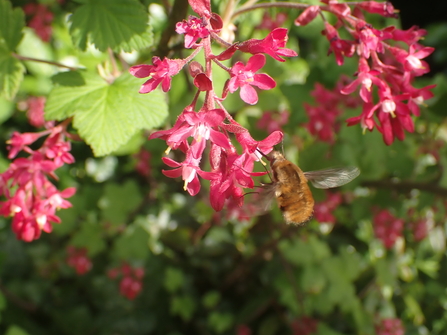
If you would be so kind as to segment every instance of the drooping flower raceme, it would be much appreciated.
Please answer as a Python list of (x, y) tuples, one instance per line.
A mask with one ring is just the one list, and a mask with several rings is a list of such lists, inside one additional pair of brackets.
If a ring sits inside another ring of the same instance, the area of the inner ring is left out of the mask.
[[(0, 214), (4, 216), (13, 216), (12, 228), (17, 238), (29, 242), (39, 238), (42, 231), (49, 233), (52, 229), (51, 222), (60, 223), (60, 218), (54, 214), (58, 209), (71, 207), (71, 203), (64, 199), (71, 197), (75, 192), (75, 187), (70, 187), (60, 192), (47, 177), (56, 179), (55, 170), (65, 164), (70, 164), (74, 162), (73, 156), (69, 152), (71, 144), (65, 140), (68, 134), (63, 126), (56, 127), (37, 133), (14, 133), (12, 138), (9, 142), (9, 158), (13, 158), (22, 150), (29, 153), (28, 157), (16, 158), (5, 172), (0, 175), (0, 194), (7, 199), (0, 203)], [(39, 151), (32, 150), (29, 146), (41, 137), (48, 135)]]
[[(172, 78), (188, 63), (190, 75), (197, 92), (192, 101), (180, 114), (172, 128), (155, 132), (148, 138), (153, 139), (160, 138), (168, 144), (167, 154), (172, 150), (180, 150), (185, 156), (184, 161), (167, 157), (163, 158), (164, 163), (172, 169), (163, 170), (164, 175), (173, 178), (182, 177), (184, 184), (184, 189), (192, 195), (197, 195), (201, 188), (200, 177), (210, 181), (210, 203), (215, 210), (220, 211), (227, 201), (240, 206), (243, 202), (244, 188), (254, 188), (253, 177), (265, 174), (267, 172), (254, 172), (255, 162), (272, 150), (274, 145), (281, 142), (283, 134), (276, 130), (263, 141), (255, 141), (243, 126), (237, 123), (225, 108), (223, 103), (228, 94), (240, 90), (240, 99), (249, 104), (256, 104), (259, 98), (256, 89), (267, 90), (274, 88), (277, 84), (269, 75), (259, 72), (266, 62), (266, 53), (278, 61), (284, 61), (283, 57), (292, 57), (298, 55), (294, 51), (285, 47), (287, 40), (287, 29), (277, 27), (262, 40), (251, 40), (230, 45), (222, 57), (212, 54), (211, 39), (215, 38), (224, 43), (216, 35), (222, 27), (222, 19), (216, 14), (211, 12), (210, 0), (189, 0), (190, 6), (200, 17), (192, 16), (176, 25), (176, 32), (184, 35), (185, 48), (195, 48), (191, 55), (184, 59), (152, 58), (152, 65), (137, 65), (130, 68), (130, 73), (139, 78), (151, 77), (141, 86), (140, 93), (149, 93), (160, 85), (165, 92), (170, 90)], [(227, 72), (229, 77), (221, 98), (216, 95), (213, 81), (211, 65), (213, 61)], [(238, 50), (242, 52), (252, 54), (246, 64), (242, 61), (236, 62), (230, 69), (219, 62), (226, 57), (230, 58)], [(207, 144), (210, 148), (210, 157), (211, 171), (204, 171), (202, 158)], [(202, 49), (205, 55), (205, 67), (192, 60)], [(243, 152), (239, 153), (232, 142), (231, 133), (242, 147)], [(197, 106), (199, 92), (205, 92), (205, 100), (202, 106)]]

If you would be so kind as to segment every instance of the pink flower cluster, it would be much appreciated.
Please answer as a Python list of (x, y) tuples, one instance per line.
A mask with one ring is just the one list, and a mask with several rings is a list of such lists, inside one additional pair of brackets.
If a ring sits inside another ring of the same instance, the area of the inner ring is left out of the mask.
[(31, 97), (27, 99), (26, 103), (28, 108), (27, 109), (27, 116), (29, 123), (33, 126), (37, 128), (43, 127), (45, 125), (44, 112), (44, 107), (46, 100), (46, 98), (42, 96), (38, 97)]
[[(254, 39), (239, 43), (230, 44), (220, 39), (217, 34), (222, 27), (222, 20), (217, 14), (211, 13), (210, 0), (189, 0), (190, 5), (200, 18), (192, 16), (176, 25), (176, 32), (185, 35), (185, 48), (196, 49), (185, 59), (160, 59), (154, 56), (152, 65), (138, 65), (131, 68), (130, 73), (138, 78), (151, 77), (141, 86), (140, 93), (148, 93), (160, 85), (165, 92), (171, 88), (172, 77), (179, 73), (184, 66), (189, 63), (189, 71), (197, 91), (191, 103), (184, 109), (171, 129), (154, 132), (149, 139), (159, 138), (167, 142), (168, 147), (167, 154), (172, 149), (182, 151), (186, 158), (181, 162), (168, 157), (163, 158), (164, 163), (173, 169), (162, 171), (165, 175), (172, 178), (181, 177), (184, 182), (184, 189), (195, 196), (201, 188), (199, 177), (210, 181), (210, 202), (215, 211), (220, 211), (227, 200), (239, 206), (243, 203), (243, 188), (254, 188), (253, 176), (265, 175), (265, 172), (254, 172), (254, 162), (272, 150), (273, 146), (281, 142), (283, 135), (279, 130), (274, 131), (265, 139), (261, 141), (254, 140), (246, 129), (234, 120), (222, 104), (228, 94), (239, 90), (240, 98), (248, 104), (257, 104), (258, 94), (255, 88), (266, 90), (274, 88), (277, 84), (269, 75), (259, 72), (266, 62), (265, 53), (279, 61), (284, 61), (283, 57), (289, 57), (298, 55), (292, 50), (285, 48), (287, 37), (287, 29), (276, 28), (262, 40)], [(212, 80), (212, 62), (226, 71), (229, 76), (220, 97), (216, 94)], [(220, 60), (229, 59), (238, 50), (252, 55), (246, 63), (238, 61), (229, 69)], [(218, 55), (213, 54), (211, 48), (212, 38), (228, 47), (225, 51)], [(203, 171), (202, 157), (207, 144), (210, 149), (210, 171)], [(205, 67), (193, 59), (202, 49), (205, 55)], [(197, 106), (198, 97), (201, 92), (206, 92), (203, 106)], [(234, 137), (243, 152), (238, 153), (236, 146), (231, 142)]]
[[(435, 50), (430, 47), (425, 47), (417, 42), (425, 35), (426, 31), (415, 26), (405, 31), (392, 26), (379, 30), (375, 28), (365, 21), (363, 11), (377, 14), (387, 17), (396, 17), (396, 12), (390, 2), (383, 3), (372, 1), (357, 2), (353, 3), (351, 8), (349, 3), (340, 3), (336, 0), (322, 0), (325, 5), (316, 5), (310, 6), (294, 21), (298, 26), (307, 24), (317, 17), (319, 13), (328, 12), (338, 17), (335, 26), (325, 21), (325, 28), (324, 33), (330, 44), (329, 53), (333, 53), (338, 64), (343, 64), (345, 57), (351, 57), (356, 53), (359, 57), (359, 65), (356, 79), (342, 88), (340, 92), (344, 94), (351, 94), (360, 86), (360, 94), (363, 104), (361, 115), (348, 119), (348, 126), (360, 123), (363, 129), (372, 131), (375, 126), (382, 134), (385, 143), (389, 145), (397, 138), (402, 141), (405, 136), (405, 131), (414, 132), (414, 124), (411, 116), (420, 116), (419, 106), (434, 95), (430, 90), (434, 85), (418, 88), (411, 86), (414, 78), (429, 72), (429, 65), (423, 60)], [(349, 40), (342, 39), (339, 34), (339, 29), (343, 27), (353, 38)]]
[(304, 316), (299, 319), (294, 320), (291, 325), (292, 331), (293, 331), (293, 335), (311, 335), (316, 333), (318, 328), (318, 320), (312, 318), (307, 316)]
[(138, 153), (134, 155), (135, 160), (136, 158), (136, 163), (135, 168), (138, 173), (142, 176), (146, 177), (150, 176), (151, 171), (150, 162), (150, 152), (143, 148), (138, 152)]
[(342, 194), (338, 192), (335, 193), (327, 191), (326, 194), (326, 200), (322, 202), (315, 203), (314, 208), (314, 217), (318, 222), (322, 223), (326, 223), (335, 224), (336, 219), (333, 213), (337, 207), (341, 204), (342, 200)]
[(142, 289), (143, 285), (142, 280), (144, 276), (144, 269), (140, 267), (131, 267), (128, 263), (123, 263), (121, 267), (110, 269), (108, 272), (108, 276), (110, 279), (114, 279), (120, 276), (122, 276), (120, 283), (120, 294), (127, 298), (129, 300), (134, 300), (138, 296)]
[[(49, 233), (52, 229), (51, 222), (60, 223), (60, 218), (54, 214), (58, 209), (71, 207), (71, 203), (64, 199), (71, 197), (75, 192), (75, 187), (70, 187), (60, 192), (47, 177), (51, 177), (56, 180), (55, 170), (66, 164), (74, 163), (74, 157), (70, 154), (71, 144), (66, 140), (66, 136), (71, 136), (66, 130), (63, 124), (55, 126), (51, 123), (52, 127), (44, 131), (36, 133), (22, 133), (14, 132), (8, 143), (9, 159), (15, 158), (20, 151), (27, 153), (28, 157), (16, 158), (5, 172), (0, 175), (0, 196), (6, 197), (6, 201), (0, 202), (0, 215), (13, 217), (12, 228), (18, 239), (29, 242), (39, 238), (42, 231)], [(38, 150), (31, 149), (30, 145), (43, 136), (48, 136)]]
[(325, 142), (333, 143), (335, 139), (335, 133), (337, 133), (340, 127), (338, 117), (342, 114), (342, 110), (346, 108), (355, 108), (361, 105), (361, 101), (356, 97), (349, 98), (339, 92), (344, 81), (340, 81), (334, 90), (328, 90), (321, 83), (316, 83), (314, 91), (311, 94), (314, 98), (317, 104), (314, 106), (304, 102), (304, 108), (310, 120), (305, 125), (310, 134)]
[(280, 111), (282, 112), (274, 111), (265, 111), (260, 119), (258, 120), (257, 125), (258, 128), (266, 130), (269, 134), (275, 131), (282, 131), (282, 126), (288, 123), (289, 118), (290, 114), (288, 111)]
[(42, 4), (28, 3), (23, 8), (26, 15), (29, 16), (28, 26), (34, 29), (36, 33), (44, 42), (48, 42), (50, 40), (52, 33), (52, 29), (51, 24), (53, 20), (54, 16), (52, 12), (48, 8), (48, 7)]
[(82, 275), (90, 271), (92, 267), (92, 263), (88, 255), (88, 250), (85, 248), (76, 248), (72, 246), (68, 246), (67, 251), (68, 255), (67, 260), (68, 265), (75, 269), (75, 270), (78, 275)]
[(373, 217), (374, 232), (377, 238), (381, 240), (387, 249), (391, 249), (394, 245), (398, 237), (402, 236), (403, 234), (404, 223), (402, 219), (397, 218), (391, 214), (389, 210), (381, 210)]
[(405, 333), (405, 328), (404, 328), (401, 320), (397, 318), (387, 318), (381, 320), (380, 323), (375, 326), (376, 334), (379, 335), (404, 335)]
[(237, 326), (236, 331), (236, 335), (250, 335), (252, 334), (252, 330), (246, 325), (242, 324), (242, 325)]

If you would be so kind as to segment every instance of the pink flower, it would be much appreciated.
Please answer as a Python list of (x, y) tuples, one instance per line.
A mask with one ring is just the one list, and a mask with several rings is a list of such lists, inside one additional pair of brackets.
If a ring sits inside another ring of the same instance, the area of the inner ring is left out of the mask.
[(405, 333), (405, 329), (403, 325), (401, 320), (396, 318), (388, 318), (387, 319), (383, 319), (380, 323), (375, 326), (376, 334), (379, 335), (386, 335), (390, 334), (395, 335), (404, 335)]
[(365, 58), (361, 57), (359, 60), (359, 69), (357, 74), (357, 78), (339, 91), (343, 94), (349, 94), (353, 93), (357, 86), (361, 84), (360, 95), (364, 102), (372, 102), (372, 85), (381, 86), (385, 85), (382, 80), (377, 77), (381, 73), (376, 70), (370, 70), (369, 66)]
[(304, 26), (308, 24), (315, 19), (318, 14), (321, 13), (320, 6), (316, 5), (312, 6), (310, 6), (303, 11), (294, 21), (295, 25), (300, 26)]
[(236, 202), (239, 207), (243, 205), (243, 188), (253, 188), (254, 184), (251, 176), (258, 176), (266, 173), (259, 173), (251, 172), (253, 168), (253, 159), (248, 159), (247, 155), (242, 155), (240, 156), (233, 152), (222, 152), (220, 147), (214, 146), (215, 150), (221, 151), (218, 161), (211, 162), (211, 165), (215, 167), (212, 172), (202, 173), (202, 177), (211, 181), (210, 188), (210, 201), (211, 205), (215, 211), (220, 211), (223, 207), (226, 199), (232, 198)]
[(78, 275), (82, 275), (88, 272), (92, 267), (92, 263), (87, 254), (88, 250), (85, 248), (76, 248), (70, 245), (67, 249), (68, 255), (67, 260), (67, 264), (73, 268), (74, 268), (76, 272)]
[[(71, 144), (64, 142), (65, 132), (65, 127), (58, 126), (43, 132), (19, 134), (15, 133), (11, 141), (12, 146), (10, 153), (15, 156), (22, 148), (30, 154), (28, 158), (23, 157), (15, 159), (6, 171), (0, 175), (0, 194), (4, 195), (7, 200), (0, 203), (0, 215), (7, 216), (13, 216), (12, 228), (17, 238), (29, 242), (40, 237), (42, 231), (49, 233), (53, 230), (50, 222), (60, 223), (60, 218), (55, 215), (57, 209), (71, 207), (71, 203), (64, 199), (72, 196), (75, 192), (75, 188), (68, 188), (61, 192), (48, 180), (47, 176), (57, 179), (54, 171), (65, 163), (75, 162), (73, 156), (68, 152)], [(45, 141), (39, 151), (34, 151), (25, 145), (32, 143), (38, 138), (48, 133), (52, 134)]]
[(258, 29), (265, 29), (271, 31), (283, 25), (287, 18), (287, 14), (282, 12), (277, 13), (276, 17), (273, 19), (267, 11), (264, 14), (260, 25), (257, 26)]
[(325, 30), (324, 32), (330, 44), (329, 54), (333, 52), (335, 56), (337, 64), (342, 65), (344, 61), (344, 57), (352, 57), (355, 51), (355, 47), (352, 41), (344, 40), (340, 39), (337, 30), (333, 26), (326, 22), (325, 23)]
[(246, 52), (253, 54), (265, 53), (269, 55), (276, 60), (282, 62), (286, 61), (281, 57), (293, 57), (298, 56), (296, 52), (290, 49), (285, 48), (286, 43), (288, 39), (287, 32), (289, 31), (285, 28), (276, 28), (262, 40), (255, 39), (251, 39), (241, 43), (237, 44), (237, 49)]
[(15, 158), (14, 157), (27, 146), (33, 143), (38, 139), (45, 134), (44, 132), (38, 133), (20, 133), (15, 131), (12, 135), (11, 139), (7, 141), (9, 153), (8, 156), (9, 159)]
[(318, 320), (312, 318), (307, 316), (304, 316), (298, 319), (297, 319), (292, 322), (291, 327), (293, 331), (293, 335), (311, 335), (316, 333), (318, 328)]
[(384, 244), (387, 249), (391, 249), (394, 245), (398, 237), (402, 236), (404, 225), (403, 220), (395, 217), (387, 210), (382, 210), (376, 214), (373, 219), (374, 228), (374, 232), (377, 238), (379, 238)]
[(342, 200), (341, 193), (338, 192), (334, 193), (326, 191), (326, 200), (322, 202), (317, 202), (314, 207), (314, 217), (318, 222), (322, 223), (326, 223), (335, 224), (336, 219), (333, 213), (337, 207), (341, 204)]
[(138, 296), (142, 289), (142, 282), (139, 280), (129, 276), (124, 276), (120, 283), (120, 293), (129, 300), (133, 300)]
[(208, 29), (205, 21), (198, 18), (194, 16), (190, 15), (188, 19), (183, 21), (176, 24), (176, 32), (179, 34), (185, 34), (185, 48), (191, 48), (198, 39), (207, 37), (210, 33)]
[(391, 31), (393, 40), (398, 41), (402, 41), (409, 45), (411, 45), (417, 42), (424, 36), (427, 34), (427, 30), (421, 29), (417, 26), (412, 26), (412, 27), (406, 30), (402, 30), (395, 28)]
[(261, 54), (258, 54), (251, 57), (248, 61), (246, 66), (241, 62), (237, 62), (232, 68), (230, 74), (231, 74), (231, 78), (228, 84), (228, 89), (232, 94), (239, 88), (241, 87), (240, 96), (243, 101), (249, 104), (256, 104), (258, 100), (258, 96), (255, 89), (251, 86), (255, 86), (261, 89), (266, 90), (274, 88), (276, 86), (276, 82), (271, 77), (266, 74), (257, 74), (255, 73), (265, 65), (265, 56)]
[(50, 40), (52, 33), (52, 29), (51, 25), (54, 16), (52, 12), (45, 5), (41, 4), (27, 3), (23, 8), (26, 15), (31, 17), (28, 23), (29, 27), (34, 29), (36, 33), (44, 42), (48, 42)]
[(354, 38), (358, 39), (357, 52), (361, 57), (369, 58), (372, 52), (383, 53), (385, 49), (382, 41), (386, 39), (391, 39), (392, 35), (390, 31), (395, 27), (391, 27), (380, 30), (375, 29), (369, 24), (362, 20), (359, 20), (356, 25), (356, 34), (354, 34)]
[(199, 192), (200, 188), (200, 182), (197, 174), (202, 172), (199, 165), (201, 158), (194, 158), (192, 154), (188, 151), (186, 159), (181, 164), (167, 157), (162, 158), (163, 162), (170, 167), (175, 168), (172, 170), (162, 170), (162, 173), (166, 176), (172, 178), (176, 178), (181, 176), (184, 181), (184, 190), (189, 192), (190, 195), (195, 196)]
[(44, 115), (44, 106), (46, 101), (46, 97), (31, 97), (27, 99), (28, 106), (27, 117), (31, 125), (38, 128), (44, 126), (45, 122)]
[(430, 55), (435, 49), (431, 47), (423, 47), (417, 44), (414, 44), (409, 46), (409, 52), (399, 48), (391, 47), (389, 48), (391, 52), (395, 55), (396, 59), (399, 63), (403, 64), (405, 71), (410, 72), (416, 76), (420, 76), (430, 71), (428, 64), (424, 61), (420, 60)]
[(146, 81), (141, 87), (139, 93), (148, 93), (156, 89), (161, 82), (163, 91), (166, 92), (170, 90), (171, 86), (171, 81), (173, 76), (179, 73), (185, 62), (181, 60), (171, 59), (166, 58), (162, 61), (159, 57), (153, 56), (152, 61), (153, 65), (147, 65), (145, 64), (133, 66), (128, 71), (134, 76), (138, 78), (153, 77)]
[(368, 1), (364, 1), (356, 4), (356, 6), (370, 13), (380, 14), (381, 15), (385, 17), (396, 18), (398, 18), (398, 10), (397, 10), (393, 7), (392, 3), (387, 1), (385, 2)]
[(210, 0), (188, 0), (189, 4), (196, 13), (201, 17), (205, 17), (209, 18), (211, 15), (211, 7)]
[(314, 106), (304, 103), (304, 108), (309, 118), (309, 122), (305, 125), (309, 132), (311, 134), (318, 137), (322, 141), (332, 143), (334, 140), (334, 135), (338, 130), (337, 116), (341, 114), (339, 110), (335, 107), (328, 109), (323, 106)]
[(212, 143), (215, 143), (224, 148), (229, 148), (230, 146), (228, 137), (222, 133), (215, 130), (222, 124), (225, 118), (225, 114), (223, 110), (219, 109), (208, 110), (203, 108), (200, 112), (196, 112), (185, 110), (178, 118), (174, 126), (170, 130), (162, 131), (158, 131), (152, 134), (148, 139), (160, 138), (164, 139), (170, 148), (177, 149), (182, 143), (183, 145), (188, 137), (193, 137), (194, 140), (191, 146), (193, 156), (196, 158), (200, 158), (206, 145), (206, 141), (211, 140)]
[(289, 111), (276, 112), (266, 111), (265, 111), (262, 116), (258, 121), (257, 123), (257, 127), (261, 129), (265, 129), (268, 133), (271, 133), (275, 131), (282, 131), (282, 126), (288, 123), (289, 118), (290, 114)]

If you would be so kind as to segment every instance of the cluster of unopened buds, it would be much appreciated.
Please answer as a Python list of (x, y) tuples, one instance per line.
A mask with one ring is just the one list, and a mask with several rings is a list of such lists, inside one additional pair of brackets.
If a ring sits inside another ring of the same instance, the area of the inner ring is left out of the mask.
[[(184, 35), (184, 47), (194, 50), (186, 59), (174, 59), (153, 57), (151, 65), (137, 65), (130, 68), (130, 73), (139, 78), (150, 78), (141, 86), (140, 93), (148, 93), (160, 86), (164, 92), (170, 91), (172, 78), (188, 64), (190, 75), (197, 91), (191, 103), (186, 106), (171, 129), (154, 132), (149, 139), (161, 138), (168, 144), (167, 154), (171, 149), (183, 151), (185, 159), (179, 162), (167, 157), (162, 160), (173, 170), (162, 170), (165, 175), (172, 178), (182, 177), (185, 190), (195, 196), (201, 188), (199, 177), (210, 181), (210, 202), (215, 211), (220, 211), (226, 202), (228, 207), (243, 205), (243, 188), (253, 188), (254, 184), (252, 177), (264, 174), (263, 172), (253, 172), (255, 162), (273, 150), (273, 146), (282, 141), (283, 135), (279, 127), (285, 122), (279, 120), (275, 127), (268, 128), (271, 132), (267, 138), (260, 141), (253, 139), (248, 130), (234, 120), (223, 104), (228, 94), (239, 90), (240, 97), (246, 104), (254, 105), (259, 101), (256, 89), (269, 90), (276, 86), (275, 80), (268, 75), (259, 72), (265, 64), (267, 55), (277, 61), (284, 62), (284, 58), (297, 56), (296, 52), (285, 47), (288, 39), (288, 29), (277, 27), (275, 21), (271, 20), (272, 30), (264, 39), (252, 39), (240, 42), (231, 43), (223, 39), (225, 26), (220, 16), (211, 12), (210, 0), (189, 0), (189, 4), (199, 17), (192, 16), (176, 25), (176, 32)], [(386, 144), (391, 144), (395, 137), (403, 139), (405, 130), (412, 132), (414, 127), (411, 115), (419, 115), (419, 105), (432, 96), (431, 86), (418, 89), (411, 85), (414, 78), (428, 72), (428, 65), (421, 59), (429, 55), (434, 49), (422, 46), (417, 42), (426, 32), (415, 27), (405, 31), (393, 27), (377, 30), (365, 21), (363, 13), (367, 12), (395, 18), (396, 12), (391, 4), (372, 1), (349, 3), (339, 3), (335, 0), (322, 0), (322, 5), (310, 5), (294, 3), (268, 3), (265, 7), (294, 7), (304, 10), (294, 22), (299, 26), (306, 25), (318, 16), (324, 17), (324, 11), (337, 16), (337, 23), (333, 26), (325, 20), (323, 32), (329, 42), (329, 53), (334, 53), (337, 64), (341, 65), (346, 57), (352, 57), (356, 52), (359, 58), (358, 78), (348, 83), (344, 77), (333, 93), (317, 85), (314, 95), (322, 105), (317, 107), (305, 105), (310, 120), (307, 126), (310, 132), (325, 141), (332, 142), (338, 127), (337, 118), (341, 113), (333, 106), (348, 107), (364, 106), (360, 116), (347, 120), (349, 125), (360, 123), (364, 129), (372, 130), (375, 126), (382, 133)], [(213, 63), (227, 72), (229, 77), (220, 96), (216, 91), (212, 78)], [(238, 61), (229, 68), (220, 61), (231, 59), (237, 51), (253, 55), (246, 62)], [(201, 169), (202, 154), (208, 142), (210, 149), (210, 172)], [(213, 54), (211, 47), (212, 39), (225, 48), (220, 54)], [(354, 38), (350, 40), (340, 39), (338, 30), (344, 28)], [(389, 44), (392, 40), (408, 44), (408, 50)], [(200, 51), (204, 52), (205, 66), (194, 60)], [(346, 95), (354, 92), (360, 85), (360, 98), (350, 98)], [(200, 92), (205, 94), (204, 105), (196, 106)], [(233, 136), (239, 145), (232, 143)], [(239, 154), (235, 147), (242, 147)], [(262, 8), (263, 4), (258, 4), (255, 8)], [(374, 101), (376, 95), (379, 101)]]
[(127, 263), (123, 263), (120, 267), (114, 268), (109, 270), (107, 274), (110, 279), (114, 279), (121, 276), (120, 287), (120, 294), (127, 298), (129, 300), (134, 300), (138, 296), (141, 291), (143, 287), (142, 280), (144, 276), (144, 269), (140, 267), (132, 267)]
[(375, 214), (373, 219), (374, 231), (376, 237), (382, 241), (384, 245), (387, 249), (391, 249), (394, 245), (398, 237), (404, 236), (403, 235), (404, 221), (401, 219), (396, 217), (388, 210), (382, 210)]
[(70, 267), (74, 268), (78, 275), (82, 275), (90, 271), (92, 267), (92, 263), (88, 255), (88, 250), (85, 248), (77, 248), (70, 245), (67, 249), (68, 256), (67, 259), (67, 263)]
[[(74, 157), (70, 154), (71, 144), (66, 139), (73, 136), (65, 130), (69, 121), (57, 125), (53, 122), (44, 123), (43, 112), (39, 111), (39, 106), (44, 106), (37, 100), (31, 100), (30, 105), (29, 117), (35, 124), (44, 125), (46, 129), (35, 133), (24, 133), (14, 132), (8, 141), (9, 159), (14, 159), (6, 171), (0, 174), (0, 193), (7, 201), (0, 201), (0, 214), (6, 217), (13, 216), (12, 228), (18, 239), (29, 242), (40, 237), (42, 230), (48, 233), (52, 231), (52, 222), (60, 223), (60, 219), (55, 213), (58, 209), (71, 207), (71, 203), (64, 199), (71, 197), (75, 192), (75, 187), (70, 187), (60, 192), (48, 177), (57, 180), (55, 170), (66, 164), (74, 163)], [(46, 137), (39, 149), (32, 149), (31, 145), (43, 137)], [(25, 153), (26, 157), (15, 158), (21, 152)]]

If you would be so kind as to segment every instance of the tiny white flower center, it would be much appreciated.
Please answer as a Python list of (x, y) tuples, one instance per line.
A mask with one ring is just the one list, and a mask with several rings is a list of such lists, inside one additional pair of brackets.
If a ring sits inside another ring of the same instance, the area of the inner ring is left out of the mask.
[(388, 100), (384, 100), (382, 104), (382, 111), (386, 113), (390, 113), (394, 119), (395, 115), (396, 116), (394, 112), (395, 112), (396, 108), (396, 105), (394, 101), (387, 99)]

